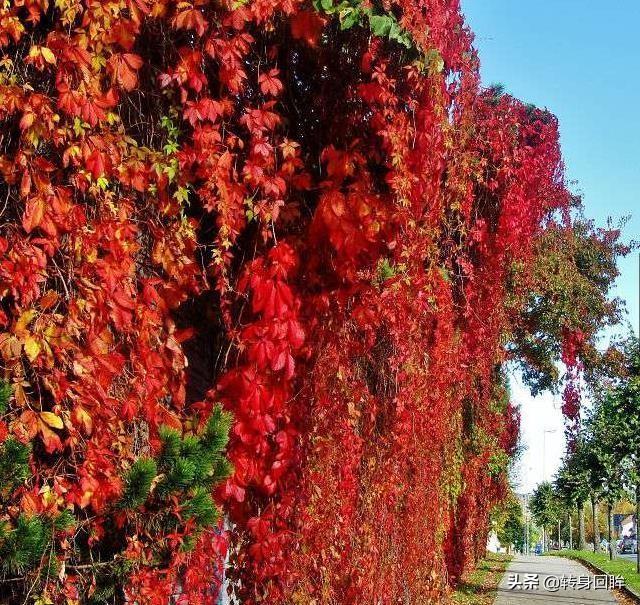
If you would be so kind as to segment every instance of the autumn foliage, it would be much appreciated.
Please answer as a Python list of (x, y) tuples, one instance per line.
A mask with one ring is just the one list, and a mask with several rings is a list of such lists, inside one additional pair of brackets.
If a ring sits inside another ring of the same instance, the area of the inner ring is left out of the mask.
[[(0, 569), (0, 594), (19, 603), (27, 591), (44, 603), (215, 604), (226, 561), (226, 588), (240, 603), (435, 603), (484, 549), (489, 511), (505, 494), (507, 460), (517, 441), (518, 416), (510, 401), (503, 367), (531, 285), (542, 232), (566, 217), (571, 199), (564, 185), (555, 118), (479, 83), (477, 58), (457, 0), (309, 1), (10, 0), (0, 8), (0, 207), (0, 352), (8, 392), (0, 420), (0, 461), (21, 455), (23, 475), (0, 493), (0, 549), (38, 530), (40, 555)], [(230, 417), (215, 406), (219, 403), (233, 416), (226, 458), (222, 455)], [(212, 495), (228, 521), (218, 521)]]

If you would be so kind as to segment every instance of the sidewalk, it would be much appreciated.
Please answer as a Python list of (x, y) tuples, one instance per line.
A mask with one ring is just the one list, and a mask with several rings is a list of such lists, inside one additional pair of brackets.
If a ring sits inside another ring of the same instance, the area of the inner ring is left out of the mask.
[[(613, 604), (618, 603), (610, 590), (593, 588), (594, 575), (584, 567), (575, 561), (559, 557), (527, 556), (517, 556), (511, 563), (500, 585), (494, 605), (524, 605), (528, 604), (573, 605), (588, 605)], [(534, 588), (526, 589), (523, 584), (510, 589), (517, 574), (517, 581), (527, 583)], [(573, 587), (563, 587), (553, 590), (564, 576), (563, 583)], [(575, 586), (580, 582), (590, 587), (580, 589)]]

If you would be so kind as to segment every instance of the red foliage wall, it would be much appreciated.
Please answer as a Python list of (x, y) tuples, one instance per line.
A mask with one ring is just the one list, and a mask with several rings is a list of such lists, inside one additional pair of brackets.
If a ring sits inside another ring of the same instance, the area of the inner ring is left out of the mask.
[[(526, 274), (535, 240), (550, 213), (567, 205), (555, 118), (494, 90), (480, 90), (476, 55), (457, 0), (433, 0), (343, 4), (256, 0), (245, 3), (112, 1), (92, 2), (14, 2), (0, 12), (2, 153), (0, 165), (7, 217), (0, 239), (1, 353), (16, 394), (3, 430), (36, 444), (32, 483), (14, 496), (13, 505), (74, 510), (79, 519), (90, 514), (91, 541), (100, 544), (120, 491), (122, 471), (144, 450), (157, 448), (157, 427), (164, 423), (189, 433), (219, 400), (236, 415), (228, 453), (236, 472), (217, 493), (234, 526), (230, 536), (230, 585), (241, 603), (436, 603), (485, 546), (488, 512), (505, 491), (505, 460), (514, 448), (519, 424), (500, 371), (512, 320), (513, 266)], [(168, 595), (182, 593), (183, 602), (214, 602), (209, 581), (226, 548), (208, 531), (193, 556), (180, 553), (181, 536), (129, 535), (121, 548), (134, 567), (127, 592), (129, 603), (167, 603)], [(187, 397), (190, 386), (182, 345), (204, 326), (216, 333), (217, 360), (205, 375), (206, 397)], [(67, 574), (48, 582), (47, 592), (57, 600), (82, 583), (70, 562)], [(164, 564), (149, 563), (157, 541), (164, 540), (171, 554)], [(195, 300), (200, 304), (197, 319), (184, 310)], [(41, 486), (49, 485), (57, 497), (43, 499)], [(361, 21), (347, 28), (351, 9)]]

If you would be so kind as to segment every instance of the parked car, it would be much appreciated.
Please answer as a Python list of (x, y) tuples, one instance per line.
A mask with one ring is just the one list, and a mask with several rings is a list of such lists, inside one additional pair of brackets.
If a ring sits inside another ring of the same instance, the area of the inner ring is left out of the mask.
[(631, 536), (625, 536), (622, 541), (622, 545), (619, 551), (624, 554), (633, 554), (637, 553), (637, 540), (635, 535)]
[(542, 555), (542, 545), (538, 543), (535, 547), (534, 552), (535, 555)]

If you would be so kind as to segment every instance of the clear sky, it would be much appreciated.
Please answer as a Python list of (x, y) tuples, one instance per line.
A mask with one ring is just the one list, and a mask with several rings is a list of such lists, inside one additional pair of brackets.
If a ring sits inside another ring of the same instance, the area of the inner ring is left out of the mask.
[[(640, 2), (633, 0), (602, 2), (595, 0), (460, 0), (468, 22), (475, 34), (482, 67), (482, 77), (485, 84), (501, 83), (510, 94), (550, 110), (559, 118), (567, 178), (576, 182), (572, 189), (583, 193), (586, 214), (603, 225), (609, 217), (617, 219), (627, 215), (633, 215), (624, 232), (628, 240), (640, 238)], [(516, 378), (512, 385), (514, 399), (521, 404), (523, 441), (527, 449), (520, 463), (521, 489), (529, 491), (545, 476), (549, 479), (558, 466), (564, 447), (559, 399), (548, 396), (532, 399)], [(638, 252), (620, 263), (621, 273), (615, 293), (626, 300), (629, 320), (638, 334)]]

